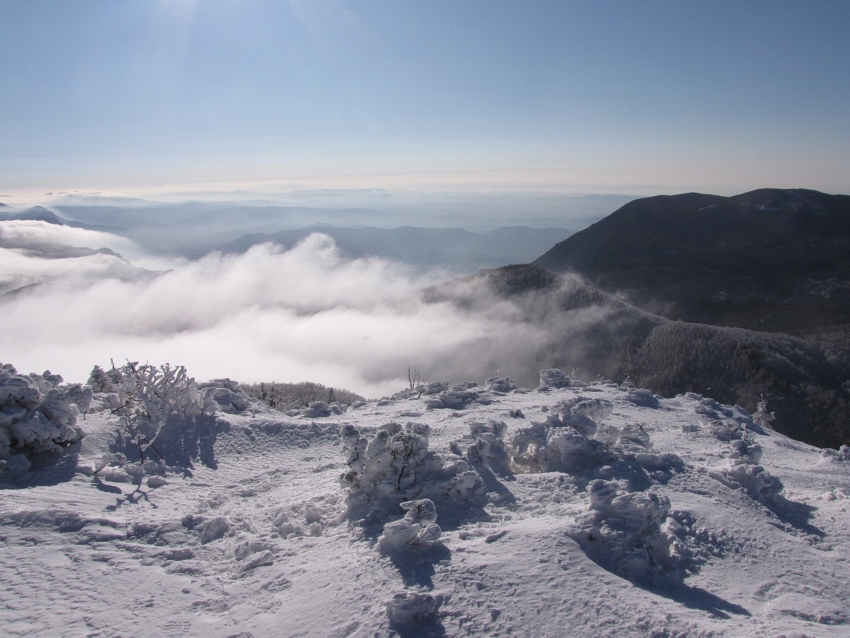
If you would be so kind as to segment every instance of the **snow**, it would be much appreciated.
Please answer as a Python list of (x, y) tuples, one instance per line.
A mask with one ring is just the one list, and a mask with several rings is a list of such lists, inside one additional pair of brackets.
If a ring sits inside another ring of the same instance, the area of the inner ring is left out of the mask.
[[(131, 445), (116, 449), (121, 416), (104, 407), (98, 392), (73, 426), (86, 434), (57, 456), (33, 452), (28, 473), (0, 477), (0, 625), (4, 636), (243, 636), (359, 636), (712, 637), (847, 636), (850, 632), (850, 517), (850, 453), (821, 450), (786, 438), (741, 409), (692, 394), (666, 399), (632, 387), (603, 382), (586, 385), (550, 371), (539, 389), (518, 388), (506, 378), (457, 385), (434, 383), (346, 409), (315, 406), (289, 416), (247, 399), (232, 381), (198, 384), (219, 405), (215, 415), (198, 415), (176, 435), (165, 427), (156, 444), (180, 449), (140, 465)], [(39, 389), (33, 375), (15, 391), (33, 412), (58, 383)]]

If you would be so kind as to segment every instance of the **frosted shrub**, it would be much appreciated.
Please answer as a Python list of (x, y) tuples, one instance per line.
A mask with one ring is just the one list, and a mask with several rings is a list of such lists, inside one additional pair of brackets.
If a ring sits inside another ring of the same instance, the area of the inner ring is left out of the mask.
[(429, 499), (401, 502), (399, 506), (407, 512), (402, 519), (388, 523), (384, 526), (382, 534), (378, 541), (378, 545), (381, 551), (388, 552), (403, 550), (412, 547), (426, 547), (434, 543), (440, 538), (442, 530), (436, 523), (437, 518), (436, 505)]
[(727, 459), (724, 465), (710, 471), (709, 475), (716, 480), (733, 489), (741, 489), (752, 498), (770, 506), (781, 506), (785, 504), (785, 500), (781, 493), (784, 488), (782, 482), (759, 464), (763, 449), (753, 440), (754, 432), (747, 426), (754, 424), (759, 427), (769, 427), (772, 414), (766, 412), (766, 403), (760, 402), (760, 408), (752, 418), (740, 407), (731, 408), (722, 406), (709, 399), (702, 399), (696, 410), (703, 418), (709, 419), (709, 431), (718, 439), (729, 443), (727, 450)]
[(772, 424), (775, 419), (775, 413), (768, 410), (766, 399), (762, 395), (757, 405), (756, 411), (752, 416), (753, 422), (761, 428), (772, 429)]
[(616, 457), (602, 441), (594, 439), (598, 429), (597, 419), (601, 420), (611, 414), (612, 405), (606, 401), (577, 399), (559, 404), (557, 410), (561, 413), (548, 416), (546, 422), (533, 424), (529, 427), (520, 429), (511, 439), (508, 449), (514, 468), (522, 472), (541, 472), (554, 471), (574, 473), (612, 461)]
[(673, 519), (667, 519), (671, 509), (669, 499), (652, 491), (640, 492), (630, 491), (618, 482), (598, 479), (588, 484), (589, 506), (587, 513), (578, 517), (576, 523), (567, 533), (580, 544), (589, 557), (607, 569), (633, 581), (654, 581), (660, 579), (681, 579), (687, 570), (686, 560), (680, 552), (678, 539), (668, 531), (668, 523), (676, 523)]
[(507, 393), (517, 389), (517, 385), (508, 377), (501, 378), (489, 378), (485, 381), (485, 385), (490, 391), (503, 393)]
[(632, 388), (627, 390), (626, 399), (637, 406), (651, 408), (655, 409), (660, 407), (660, 403), (650, 390), (643, 388)]
[(374, 519), (382, 519), (401, 502), (429, 498), (437, 503), (480, 504), (484, 496), (483, 481), (467, 462), (459, 459), (447, 461), (428, 450), (429, 426), (411, 422), (404, 425), (390, 423), (378, 428), (371, 439), (362, 436), (356, 427), (349, 425), (343, 426), (340, 435), (348, 469), (340, 478), (340, 483), (348, 492), (349, 515)]
[(540, 390), (551, 388), (569, 388), (572, 384), (571, 380), (561, 369), (545, 369), (540, 371)]
[(422, 400), (429, 409), (452, 409), (457, 410), (462, 409), (472, 403), (480, 400), (480, 396), (479, 392), (475, 390), (476, 384), (471, 382), (468, 382), (455, 385), (436, 394), (433, 394)]
[(442, 598), (427, 593), (409, 592), (395, 594), (391, 600), (386, 603), (386, 611), (391, 627), (405, 628), (438, 623), (438, 610), (442, 603)]
[[(43, 452), (60, 453), (69, 445), (79, 439), (82, 434), (75, 426), (79, 414), (89, 409), (92, 397), (91, 389), (78, 384), (62, 385), (62, 377), (46, 371), (42, 374), (19, 374), (13, 366), (6, 364), (0, 367), (0, 474), (6, 473), (17, 474), (30, 469), (29, 456)], [(13, 455), (13, 449), (19, 452)]]
[(545, 422), (533, 423), (530, 427), (519, 429), (506, 447), (511, 459), (512, 468), (518, 472), (544, 472), (555, 471), (575, 474), (615, 463), (639, 465), (638, 473), (642, 474), (644, 469), (660, 479), (660, 473), (666, 473), (682, 467), (682, 460), (674, 454), (657, 452), (653, 448), (648, 434), (641, 425), (632, 424), (616, 427), (602, 423), (612, 412), (613, 406), (609, 401), (579, 398), (562, 402), (556, 407), (557, 413), (548, 416)]
[(490, 419), (486, 423), (472, 422), (468, 424), (473, 444), (467, 446), (465, 451), (460, 450), (460, 442), (456, 442), (453, 446), (453, 451), (466, 457), (473, 466), (482, 466), (490, 468), (498, 474), (503, 475), (510, 474), (510, 468), (511, 460), (505, 445), (505, 438), (507, 431), (507, 425), (502, 421), (497, 421)]
[(549, 472), (553, 471), (574, 473), (609, 462), (614, 459), (614, 455), (609, 452), (601, 442), (586, 437), (572, 428), (554, 419), (543, 423), (534, 423), (529, 427), (520, 429), (513, 437), (508, 448), (511, 455), (514, 470), (520, 472)]
[(323, 401), (315, 401), (309, 403), (308, 407), (301, 411), (300, 414), (307, 418), (319, 418), (328, 417), (332, 415), (339, 415), (344, 413), (346, 409), (345, 407), (336, 402), (329, 404)]
[(162, 456), (154, 444), (168, 423), (185, 423), (203, 414), (212, 415), (216, 409), (212, 393), (201, 390), (183, 366), (173, 367), (167, 364), (158, 367), (128, 362), (120, 371), (120, 380), (113, 394), (105, 396), (105, 400), (114, 413), (121, 415), (123, 427), (139, 451), (141, 462), (144, 462), (146, 451), (152, 447)]
[(708, 475), (733, 489), (741, 488), (752, 498), (770, 506), (780, 506), (784, 504), (785, 500), (781, 493), (784, 487), (780, 479), (769, 473), (765, 468), (758, 464), (762, 455), (762, 447), (746, 438), (731, 441), (728, 451), (728, 458), (725, 466), (710, 471)]
[(826, 459), (841, 462), (850, 461), (850, 446), (843, 445), (837, 450), (826, 448), (820, 451), (821, 455)]
[(236, 413), (241, 412), (247, 409), (249, 405), (249, 396), (242, 388), (239, 383), (227, 378), (223, 378), (199, 384), (197, 387), (200, 392), (205, 393), (205, 410), (209, 412), (210, 403), (214, 401), (218, 408), (227, 413)]

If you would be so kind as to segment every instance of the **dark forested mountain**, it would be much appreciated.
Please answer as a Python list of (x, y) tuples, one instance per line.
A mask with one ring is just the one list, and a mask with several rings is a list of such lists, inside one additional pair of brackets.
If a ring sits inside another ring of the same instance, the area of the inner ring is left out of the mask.
[(565, 240), (532, 263), (551, 270), (578, 272), (607, 291), (625, 292), (634, 303), (670, 318), (802, 335), (818, 330), (850, 323), (850, 195), (827, 195), (816, 191), (763, 189), (732, 197), (698, 194), (653, 197), (632, 201), (609, 216)]

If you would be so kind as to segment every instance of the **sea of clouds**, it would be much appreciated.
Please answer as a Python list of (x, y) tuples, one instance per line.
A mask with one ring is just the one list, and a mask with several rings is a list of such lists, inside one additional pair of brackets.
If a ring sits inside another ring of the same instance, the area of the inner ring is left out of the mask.
[(0, 221), (0, 359), (25, 372), (42, 372), (46, 367), (72, 381), (85, 381), (93, 365), (122, 364), (125, 360), (183, 365), (199, 380), (228, 377), (244, 382), (274, 381), (283, 382), (312, 381), (352, 390), (374, 399), (406, 386), (408, 366), (417, 369), (425, 380), (482, 380), (530, 367), (532, 356), (547, 339), (543, 329), (521, 321), (520, 311), (508, 302), (491, 302), (486, 313), (469, 311), (450, 303), (424, 302), (422, 291), (449, 278), (444, 272), (425, 272), (377, 258), (345, 259), (329, 237), (316, 233), (290, 250), (266, 243), (239, 255), (210, 254), (198, 260), (170, 259), (150, 254), (129, 240), (113, 234), (31, 221)]

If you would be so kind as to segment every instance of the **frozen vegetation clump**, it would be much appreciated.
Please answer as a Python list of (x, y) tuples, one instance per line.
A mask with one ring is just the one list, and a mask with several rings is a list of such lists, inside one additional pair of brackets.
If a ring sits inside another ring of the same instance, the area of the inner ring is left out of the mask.
[(475, 402), (484, 403), (488, 402), (480, 397), (480, 393), (475, 389), (478, 385), (473, 382), (465, 382), (451, 387), (429, 396), (423, 400), (424, 404), (430, 409), (452, 409), (457, 410), (462, 409)]
[(609, 402), (594, 399), (586, 400), (579, 399), (559, 404), (557, 413), (548, 416), (545, 422), (534, 423), (529, 427), (518, 430), (507, 447), (515, 470), (521, 472), (544, 472), (553, 471), (575, 473), (613, 461), (615, 456), (606, 444), (594, 438), (598, 429), (597, 422), (611, 414), (612, 407)]
[(838, 462), (850, 462), (850, 446), (846, 445), (843, 445), (837, 450), (826, 448), (821, 451), (822, 456), (826, 459)]
[(401, 502), (430, 499), (439, 506), (468, 508), (482, 505), (486, 497), (482, 479), (468, 463), (461, 459), (447, 460), (428, 450), (429, 426), (417, 423), (389, 423), (378, 428), (370, 439), (364, 436), (352, 425), (343, 426), (340, 435), (348, 469), (340, 477), (340, 483), (348, 492), (347, 499), (349, 515), (352, 519), (365, 519), (372, 522), (385, 519)]
[(720, 441), (728, 442), (726, 464), (710, 471), (709, 475), (716, 480), (733, 489), (741, 489), (752, 498), (770, 506), (783, 506), (786, 502), (781, 493), (784, 488), (782, 482), (759, 464), (762, 456), (762, 447), (755, 442), (753, 437), (755, 432), (764, 432), (763, 427), (769, 427), (772, 414), (767, 413), (765, 404), (761, 406), (761, 414), (757, 411), (758, 420), (752, 419), (741, 407), (730, 408), (721, 406), (711, 399), (702, 399), (695, 411), (708, 421), (709, 432)]
[(572, 383), (571, 379), (560, 369), (555, 368), (553, 369), (546, 369), (540, 370), (540, 389), (542, 390), (550, 388), (566, 388), (571, 387)]
[(392, 395), (391, 399), (396, 400), (419, 399), (423, 396), (432, 396), (448, 390), (450, 383), (443, 381), (441, 382), (428, 382), (420, 383), (404, 389)]
[(597, 479), (590, 482), (587, 488), (590, 502), (588, 511), (579, 517), (568, 533), (593, 560), (610, 571), (635, 582), (652, 582), (662, 580), (681, 580), (688, 571), (689, 564), (685, 547), (669, 527), (677, 525), (670, 517), (670, 502), (668, 498), (653, 491), (635, 492), (616, 481)]
[[(129, 454), (131, 450), (137, 450), (140, 464), (145, 467), (146, 455), (151, 448), (156, 452), (160, 460), (166, 460), (166, 456), (178, 456), (180, 462), (187, 462), (183, 449), (186, 436), (197, 439), (202, 435), (197, 431), (199, 418), (210, 421), (202, 425), (212, 428), (215, 422), (214, 416), (221, 402), (230, 411), (238, 410), (244, 397), (238, 392), (238, 384), (228, 380), (221, 380), (200, 386), (190, 377), (183, 366), (173, 367), (169, 364), (158, 366), (129, 362), (120, 368), (105, 373), (109, 385), (98, 381), (98, 387), (106, 387), (109, 392), (97, 396), (102, 405), (121, 417), (120, 428), (116, 438), (114, 452)], [(156, 445), (160, 439), (168, 443), (168, 447)], [(92, 373), (92, 378), (97, 377), (97, 366)]]
[(30, 466), (29, 456), (43, 452), (59, 453), (82, 436), (82, 432), (75, 427), (79, 414), (88, 410), (92, 399), (91, 389), (80, 384), (64, 385), (62, 377), (46, 371), (42, 374), (19, 374), (11, 364), (2, 364), (0, 368), (0, 475), (7, 473), (14, 475), (27, 471)]
[(654, 451), (649, 435), (641, 424), (630, 424), (618, 427), (602, 423), (611, 414), (613, 407), (610, 401), (579, 397), (559, 403), (546, 420), (518, 430), (505, 447), (510, 456), (512, 469), (517, 472), (561, 472), (573, 474), (597, 472), (596, 476), (609, 477), (612, 473), (629, 473), (645, 483), (652, 477), (660, 480), (674, 470), (680, 470), (683, 465), (682, 460), (674, 454)]
[(214, 401), (220, 410), (226, 413), (237, 413), (242, 412), (249, 407), (249, 396), (241, 387), (239, 383), (230, 379), (225, 378), (223, 379), (216, 379), (209, 382), (198, 384), (198, 389), (202, 392), (206, 392), (205, 404), (208, 404), (210, 400)]
[(732, 408), (720, 405), (716, 401), (706, 398), (701, 398), (699, 404), (695, 410), (712, 435), (719, 440), (727, 442), (741, 437), (748, 427), (756, 425), (751, 417), (742, 409), (738, 407)]
[(378, 541), (378, 546), (381, 551), (388, 553), (403, 551), (411, 547), (427, 547), (438, 541), (442, 533), (441, 528), (436, 524), (437, 516), (436, 506), (429, 498), (399, 503), (406, 512), (403, 518), (384, 525), (383, 532)]
[(386, 611), (391, 627), (406, 629), (439, 624), (438, 611), (443, 601), (441, 597), (426, 593), (412, 592), (396, 593), (391, 600), (386, 603)]
[(300, 411), (291, 411), (287, 413), (294, 416), (299, 414), (307, 418), (322, 418), (342, 414), (346, 411), (345, 407), (336, 402), (329, 404), (323, 401), (314, 401), (309, 403), (308, 407)]
[(781, 506), (785, 504), (785, 500), (782, 494), (784, 487), (779, 478), (774, 476), (759, 464), (762, 454), (762, 447), (752, 441), (748, 435), (744, 434), (742, 438), (731, 441), (727, 453), (727, 460), (725, 466), (711, 470), (708, 475), (733, 489), (742, 489), (752, 498), (770, 506)]
[(502, 477), (511, 475), (511, 458), (506, 449), (505, 438), (507, 431), (507, 423), (490, 419), (485, 423), (473, 421), (468, 424), (470, 436), (455, 442), (451, 446), (452, 451), (461, 456), (465, 457), (474, 468), (486, 467)]
[(504, 393), (512, 392), (517, 389), (517, 385), (508, 377), (502, 377), (498, 378), (489, 378), (485, 381), (485, 385), (490, 391)]
[(643, 388), (631, 388), (627, 390), (626, 399), (637, 406), (651, 408), (655, 409), (660, 407), (660, 403), (650, 390)]

